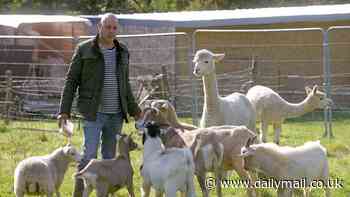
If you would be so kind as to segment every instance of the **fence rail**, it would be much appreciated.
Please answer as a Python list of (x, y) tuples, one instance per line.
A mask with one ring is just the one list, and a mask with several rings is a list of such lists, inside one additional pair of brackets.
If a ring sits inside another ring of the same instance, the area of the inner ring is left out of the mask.
[[(281, 29), (220, 30), (212, 29), (198, 29), (191, 36), (183, 32), (133, 35), (118, 35), (118, 39), (127, 44), (130, 52), (130, 82), (135, 94), (140, 84), (137, 79), (141, 75), (152, 75), (156, 73), (164, 73), (163, 68), (166, 70), (168, 91), (168, 99), (173, 102), (179, 115), (192, 115), (193, 122), (197, 125), (203, 101), (201, 79), (195, 78), (192, 74), (192, 58), (197, 48), (206, 48), (216, 52), (225, 52), (226, 56), (217, 72), (217, 78), (220, 94), (224, 96), (236, 91), (245, 93), (249, 87), (257, 83), (269, 86), (292, 101), (297, 101), (304, 96), (303, 86), (315, 83), (325, 90), (327, 97), (336, 99), (336, 110), (342, 109), (349, 110), (350, 106), (346, 101), (350, 95), (350, 70), (342, 68), (350, 62), (350, 58), (346, 54), (350, 53), (350, 38), (339, 34), (344, 31), (350, 31), (350, 27), (332, 27), (327, 30), (319, 28)], [(41, 119), (38, 117), (54, 117), (58, 110), (59, 100), (70, 58), (78, 42), (94, 37), (92, 36), (71, 37), (67, 36), (20, 36), (0, 35), (0, 64), (1, 68), (0, 77), (0, 107), (4, 109), (0, 115), (9, 119), (14, 118), (26, 118)], [(324, 109), (325, 132), (330, 138), (332, 135), (331, 126), (332, 112), (331, 108)], [(11, 46), (1, 45), (2, 41), (15, 40)], [(21, 45), (21, 40), (32, 41), (33, 45)], [(165, 95), (165, 91), (159, 91), (158, 95)], [(12, 73), (4, 72), (10, 69)]]

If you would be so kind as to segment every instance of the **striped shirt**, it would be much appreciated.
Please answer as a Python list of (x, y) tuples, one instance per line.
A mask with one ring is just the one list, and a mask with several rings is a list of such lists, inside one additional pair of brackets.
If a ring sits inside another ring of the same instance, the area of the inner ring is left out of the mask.
[(105, 64), (104, 69), (104, 81), (102, 90), (101, 95), (101, 103), (98, 111), (104, 113), (119, 113), (121, 112), (120, 103), (120, 94), (119, 87), (120, 85), (118, 79), (120, 78), (120, 74), (116, 72), (117, 67), (116, 60), (116, 50), (115, 48), (111, 49), (101, 48), (101, 51), (104, 57)]

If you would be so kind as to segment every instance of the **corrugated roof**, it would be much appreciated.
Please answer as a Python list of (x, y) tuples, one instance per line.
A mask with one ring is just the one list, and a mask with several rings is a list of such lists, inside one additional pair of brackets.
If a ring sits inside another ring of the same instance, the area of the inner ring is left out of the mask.
[(343, 20), (350, 19), (350, 4), (344, 4), (340, 5), (322, 5), (314, 6), (292, 7), (267, 8), (247, 9), (226, 10), (206, 11), (190, 11), (176, 12), (154, 13), (121, 14), (117, 15), (121, 23), (127, 24), (144, 25), (166, 25), (178, 27), (201, 27), (237, 25), (256, 24), (265, 24), (280, 23), (304, 21), (320, 21)]
[(27, 23), (34, 23), (53, 22), (88, 22), (89, 20), (83, 18), (71, 16), (59, 15), (0, 15), (0, 25), (12, 27), (17, 28), (20, 24)]

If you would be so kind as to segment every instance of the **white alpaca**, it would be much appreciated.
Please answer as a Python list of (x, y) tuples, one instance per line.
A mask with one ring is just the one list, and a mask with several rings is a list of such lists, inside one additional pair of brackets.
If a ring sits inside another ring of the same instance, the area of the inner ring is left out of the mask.
[(275, 133), (275, 137), (274, 142), (279, 145), (280, 139), (281, 126), (285, 118), (297, 117), (314, 110), (318, 108), (321, 108), (332, 103), (330, 99), (325, 98), (325, 94), (318, 90), (317, 86), (314, 86), (312, 90), (306, 86), (306, 89), (307, 96), (302, 102), (298, 103), (290, 103), (284, 99), (277, 93), (270, 88), (258, 85), (253, 87), (249, 89), (246, 96), (252, 104), (256, 112), (257, 121), (261, 121), (261, 141), (266, 143), (266, 137), (269, 123), (273, 125)]
[(204, 98), (204, 102), (202, 115), (200, 123), (200, 127), (204, 128), (209, 126), (230, 125), (243, 125), (247, 126), (250, 130), (255, 131), (255, 124), (256, 118), (254, 109), (249, 101), (244, 94), (237, 93), (233, 93), (225, 97), (221, 97), (218, 92), (217, 82), (216, 78), (215, 67), (215, 63), (223, 59), (225, 54), (215, 54), (205, 49), (197, 51), (193, 60), (195, 64), (193, 74), (198, 77), (202, 77), (203, 82)]

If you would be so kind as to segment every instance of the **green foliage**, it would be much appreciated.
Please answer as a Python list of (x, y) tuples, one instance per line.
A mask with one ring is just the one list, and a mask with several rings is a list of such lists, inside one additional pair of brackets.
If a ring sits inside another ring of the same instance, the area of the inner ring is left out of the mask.
[[(350, 121), (349, 116), (341, 115), (342, 119), (338, 119), (333, 122), (333, 131), (336, 138), (330, 139), (321, 137), (324, 131), (323, 126), (323, 122), (315, 114), (316, 120), (309, 118), (307, 121), (299, 118), (287, 121), (283, 126), (281, 140), (281, 144), (285, 145), (296, 146), (300, 145), (307, 141), (314, 140), (320, 140), (323, 145), (327, 148), (330, 170), (331, 179), (339, 179), (343, 180), (344, 188), (331, 190), (333, 196), (347, 196), (350, 192), (350, 147), (349, 142), (350, 136), (350, 132), (347, 132)], [(16, 166), (20, 161), (27, 157), (37, 155), (44, 155), (49, 153), (60, 146), (66, 145), (65, 138), (57, 133), (45, 133), (41, 132), (15, 129), (14, 128), (32, 127), (44, 129), (53, 129), (57, 127), (56, 121), (44, 122), (39, 123), (33, 122), (12, 122), (7, 128), (8, 132), (0, 132), (0, 197), (14, 197), (13, 191), (13, 173)], [(142, 181), (139, 169), (142, 161), (142, 149), (131, 152), (131, 159), (134, 170), (134, 188), (136, 196), (140, 196), (140, 188)], [(65, 176), (61, 189), (61, 196), (71, 196), (73, 188), (73, 181), (72, 176), (75, 171), (75, 164), (71, 164)], [(244, 188), (223, 188), (224, 196), (234, 196), (241, 197), (246, 196)], [(135, 133), (133, 136), (142, 148), (141, 136), (137, 136), (133, 121), (128, 124), (124, 124), (123, 133)], [(82, 140), (82, 129), (74, 131), (72, 144), (81, 150)], [(274, 189), (259, 189), (260, 197), (276, 197), (276, 193)], [(323, 196), (324, 192), (320, 189), (312, 189), (312, 196)], [(128, 196), (126, 189), (123, 189), (116, 194), (124, 197)], [(196, 179), (194, 179), (197, 195), (201, 196), (200, 189)], [(239, 177), (234, 172), (229, 178), (239, 181)], [(272, 127), (268, 136), (268, 142), (273, 139)], [(191, 119), (183, 117), (182, 121), (191, 123)], [(215, 191), (211, 191), (211, 196), (215, 196)], [(5, 127), (2, 123), (0, 128)], [(75, 127), (78, 128), (77, 122)], [(298, 194), (303, 193), (298, 191)]]
[(102, 1), (92, 0), (71, 1), (67, 0), (55, 0), (51, 1), (47, 0), (0, 0), (0, 11), (3, 13), (8, 13), (43, 14), (99, 14), (104, 12), (123, 13), (146, 12), (182, 11), (183, 10), (215, 10), (245, 8), (274, 7), (289, 6), (315, 5), (316, 4), (334, 4), (349, 3), (345, 0), (334, 0), (330, 1), (326, 0), (252, 0), (233, 0), (235, 1), (227, 0), (106, 0)]
[(9, 132), (9, 130), (7, 126), (3, 124), (1, 125), (0, 126), (0, 133), (4, 133)]

